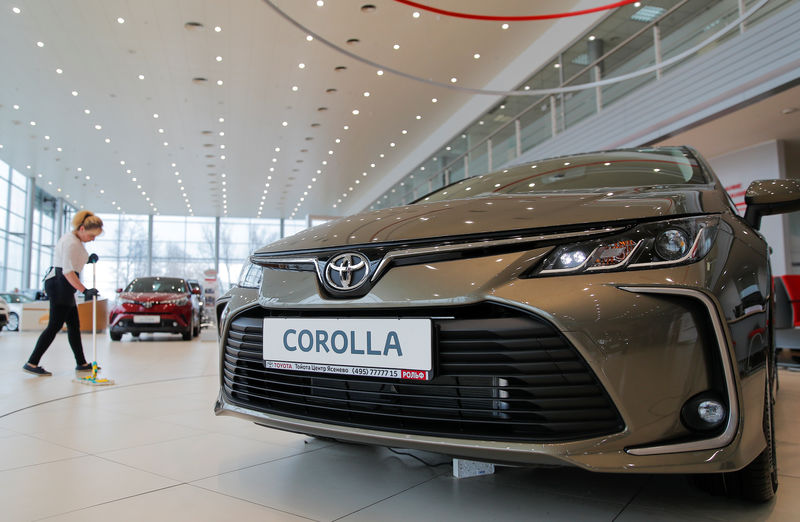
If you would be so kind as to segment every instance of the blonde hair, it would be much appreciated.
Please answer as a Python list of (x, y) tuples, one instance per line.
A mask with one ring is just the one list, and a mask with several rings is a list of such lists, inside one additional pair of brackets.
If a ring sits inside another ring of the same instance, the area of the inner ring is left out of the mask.
[(102, 219), (90, 211), (86, 210), (81, 210), (75, 214), (72, 220), (73, 230), (77, 231), (82, 225), (85, 230), (91, 230), (102, 229), (103, 225)]

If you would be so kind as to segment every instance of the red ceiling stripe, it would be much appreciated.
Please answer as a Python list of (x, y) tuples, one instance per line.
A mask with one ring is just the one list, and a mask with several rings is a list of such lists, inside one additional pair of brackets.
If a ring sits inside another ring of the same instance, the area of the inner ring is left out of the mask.
[(562, 18), (582, 15), (615, 8), (636, 2), (636, 0), (624, 0), (605, 5), (579, 11), (555, 13), (540, 15), (518, 16), (503, 16), (481, 15), (451, 11), (441, 9), (408, 0), (394, 0), (398, 2), (416, 8), (442, 15), (453, 17), (477, 20), (504, 21), (529, 21)]

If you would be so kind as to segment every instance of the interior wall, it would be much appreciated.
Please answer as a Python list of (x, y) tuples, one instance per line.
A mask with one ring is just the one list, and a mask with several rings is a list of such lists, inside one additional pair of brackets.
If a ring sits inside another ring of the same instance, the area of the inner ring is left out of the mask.
[[(729, 191), (742, 215), (744, 214), (744, 193), (751, 181), (763, 179), (787, 178), (785, 148), (782, 140), (772, 140), (736, 151), (707, 159), (724, 186)], [(772, 249), (771, 260), (773, 275), (780, 275), (800, 272), (793, 267), (792, 259), (800, 263), (800, 248), (792, 249), (793, 242), (790, 236), (790, 217), (783, 215), (776, 215), (763, 217), (760, 230)], [(798, 239), (798, 247), (800, 247), (800, 236)]]

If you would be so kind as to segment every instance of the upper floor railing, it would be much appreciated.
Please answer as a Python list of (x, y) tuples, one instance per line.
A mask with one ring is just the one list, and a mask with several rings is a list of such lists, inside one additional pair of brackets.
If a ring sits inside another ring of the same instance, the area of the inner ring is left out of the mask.
[(798, 0), (653, 0), (619, 8), (561, 52), (517, 88), (522, 91), (548, 91), (538, 96), (507, 96), (419, 165), (372, 203), (369, 208), (375, 209), (406, 204), (434, 190), (464, 178), (486, 173), (510, 163), (527, 151), (619, 101), (627, 94), (651, 82), (659, 80), (680, 62), (702, 53), (745, 31), (749, 27), (773, 16), (777, 11)]

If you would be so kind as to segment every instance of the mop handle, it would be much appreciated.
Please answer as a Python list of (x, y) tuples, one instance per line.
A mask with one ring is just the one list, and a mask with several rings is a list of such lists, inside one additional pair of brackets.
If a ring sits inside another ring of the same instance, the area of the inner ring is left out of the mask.
[[(97, 294), (95, 293), (92, 298), (92, 334), (93, 356), (92, 362), (93, 366), (93, 378), (97, 359), (96, 351), (97, 353), (96, 334), (96, 314)], [(96, 288), (96, 261), (92, 265), (92, 288)]]

